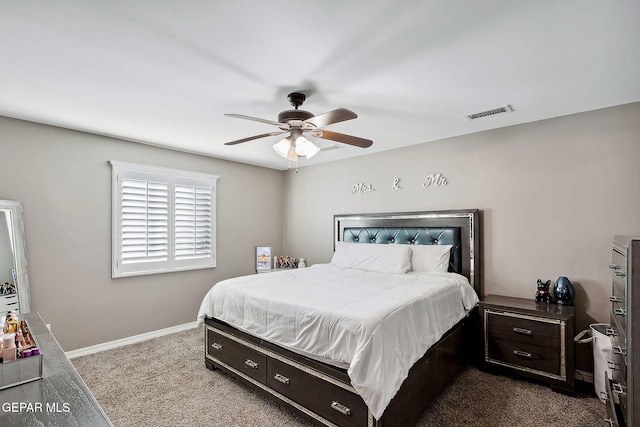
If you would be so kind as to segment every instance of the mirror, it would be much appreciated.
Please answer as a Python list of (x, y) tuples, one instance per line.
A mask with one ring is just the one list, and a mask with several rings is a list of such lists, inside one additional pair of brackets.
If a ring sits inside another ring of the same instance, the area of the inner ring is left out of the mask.
[(28, 281), (22, 206), (20, 202), (5, 200), (0, 200), (0, 316), (10, 310), (15, 310), (19, 313), (30, 313), (30, 294)]

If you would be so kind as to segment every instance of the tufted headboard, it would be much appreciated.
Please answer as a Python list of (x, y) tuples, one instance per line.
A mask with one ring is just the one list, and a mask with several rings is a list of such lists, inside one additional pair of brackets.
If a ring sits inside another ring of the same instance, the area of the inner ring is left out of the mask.
[(478, 295), (482, 297), (482, 282), (480, 254), (479, 210), (457, 210), (453, 211), (437, 211), (402, 213), (360, 214), (334, 215), (334, 241), (340, 241), (358, 243), (389, 244), (407, 244), (430, 245), (437, 244), (453, 246), (450, 261), (449, 270), (466, 276)]
[(393, 244), (436, 245), (452, 245), (449, 267), (450, 272), (462, 273), (462, 268), (460, 232), (460, 227), (437, 228), (429, 227), (365, 227), (344, 227), (342, 234), (342, 241), (356, 243)]

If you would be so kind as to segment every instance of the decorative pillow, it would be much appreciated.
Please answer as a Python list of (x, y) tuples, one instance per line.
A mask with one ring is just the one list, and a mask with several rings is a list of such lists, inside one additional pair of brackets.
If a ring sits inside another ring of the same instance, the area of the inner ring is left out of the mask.
[(452, 245), (410, 245), (411, 251), (411, 260), (412, 270), (418, 272), (448, 272), (450, 253)]
[(409, 272), (412, 264), (410, 262), (411, 250), (408, 245), (392, 244), (374, 244), (358, 243), (336, 242), (336, 249), (330, 263), (345, 268), (357, 269), (375, 272), (392, 273), (399, 273), (403, 274)]

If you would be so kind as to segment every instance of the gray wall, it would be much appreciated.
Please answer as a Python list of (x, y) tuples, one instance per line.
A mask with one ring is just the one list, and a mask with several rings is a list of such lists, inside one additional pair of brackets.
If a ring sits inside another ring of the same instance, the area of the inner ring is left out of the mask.
[[(53, 127), (0, 117), (0, 151), (2, 158), (0, 173), (0, 198), (23, 202), (32, 309), (40, 313), (66, 351), (194, 321), (202, 298), (211, 285), (220, 280), (254, 271), (254, 246), (272, 245), (277, 254), (282, 250), (282, 225), (284, 176), (282, 172)], [(217, 185), (217, 268), (211, 269), (116, 279), (111, 279), (111, 169), (108, 160), (118, 160), (220, 175)]]
[[(202, 298), (212, 284), (224, 278), (253, 272), (253, 246), (271, 244), (275, 252), (307, 257), (310, 264), (329, 261), (332, 251), (332, 215), (342, 213), (478, 208), (483, 211), (485, 292), (532, 298), (537, 278), (556, 280), (561, 274), (570, 278), (577, 289), (578, 330), (593, 322), (607, 322), (608, 312), (610, 243), (612, 234), (640, 233), (640, 167), (640, 103), (458, 137), (332, 163), (302, 168), (296, 173), (271, 170), (0, 117), (0, 149), (3, 167), (0, 171), (0, 198), (23, 202), (33, 311), (39, 311), (66, 351), (193, 321)], [(111, 171), (107, 160), (118, 160), (218, 174), (218, 268), (122, 279), (110, 278), (111, 240)], [(422, 188), (425, 176), (439, 172), (449, 180), (446, 186)], [(350, 195), (354, 183), (372, 184), (374, 192)], [(401, 191), (391, 190), (395, 178), (400, 178)]]
[[(329, 261), (332, 253), (332, 215), (344, 213), (409, 211), (476, 208), (483, 210), (484, 232), (484, 292), (530, 298), (534, 297), (537, 278), (554, 281), (561, 275), (568, 277), (576, 287), (577, 330), (593, 322), (608, 322), (611, 274), (607, 267), (610, 257), (610, 243), (614, 234), (640, 233), (640, 102), (623, 106), (473, 134), (301, 169), (287, 175), (285, 249), (292, 255), (307, 257), (310, 264)], [(425, 176), (439, 172), (447, 178), (448, 186), (422, 188)], [(350, 196), (352, 185), (360, 182), (373, 185), (376, 191)], [(393, 192), (391, 188), (395, 178), (399, 178), (403, 190)]]

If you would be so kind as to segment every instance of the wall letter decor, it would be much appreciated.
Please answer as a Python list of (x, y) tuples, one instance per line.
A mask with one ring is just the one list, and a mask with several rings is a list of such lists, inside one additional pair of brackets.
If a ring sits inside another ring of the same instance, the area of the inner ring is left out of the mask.
[(426, 179), (425, 183), (423, 183), (423, 187), (427, 187), (432, 184), (435, 186), (438, 186), (447, 185), (447, 181), (445, 177), (439, 173), (435, 174), (428, 175), (425, 179)]
[(367, 192), (371, 192), (375, 191), (375, 190), (372, 185), (373, 184), (358, 183), (353, 185), (352, 190), (350, 193), (351, 195), (367, 193)]
[(400, 179), (401, 178), (397, 178), (395, 179), (394, 179), (392, 187), (391, 187), (393, 191), (398, 191), (402, 189), (402, 186), (399, 185)]

